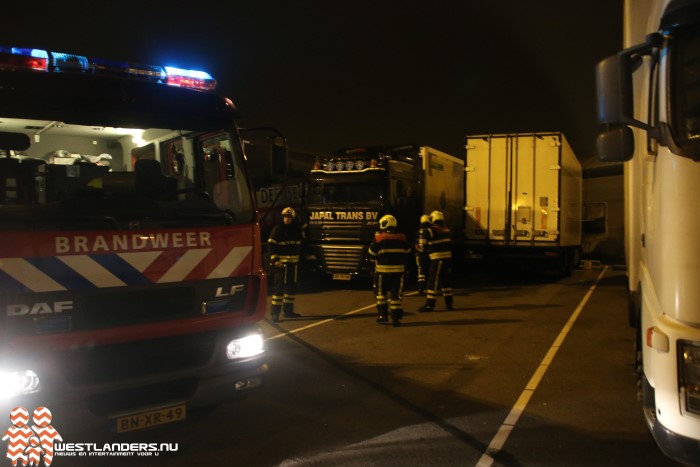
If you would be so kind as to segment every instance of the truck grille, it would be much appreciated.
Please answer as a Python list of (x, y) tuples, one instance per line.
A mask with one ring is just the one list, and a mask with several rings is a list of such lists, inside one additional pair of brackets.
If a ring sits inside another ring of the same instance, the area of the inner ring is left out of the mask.
[(354, 221), (326, 221), (322, 224), (311, 223), (309, 226), (309, 240), (337, 241), (341, 240), (348, 241), (358, 241), (363, 235), (364, 226), (362, 222)]
[(323, 261), (329, 271), (344, 272), (353, 272), (358, 270), (362, 256), (363, 247), (359, 245), (348, 245), (346, 246), (338, 245), (332, 246), (322, 246), (323, 256)]

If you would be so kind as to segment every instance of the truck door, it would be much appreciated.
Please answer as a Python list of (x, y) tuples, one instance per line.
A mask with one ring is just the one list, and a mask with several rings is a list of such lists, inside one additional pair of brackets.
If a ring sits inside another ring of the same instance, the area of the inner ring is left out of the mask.
[(536, 181), (535, 138), (530, 135), (514, 135), (511, 140), (512, 154), (512, 172), (513, 176), (512, 193), (512, 227), (509, 240), (520, 241), (528, 241), (532, 239), (534, 201)]

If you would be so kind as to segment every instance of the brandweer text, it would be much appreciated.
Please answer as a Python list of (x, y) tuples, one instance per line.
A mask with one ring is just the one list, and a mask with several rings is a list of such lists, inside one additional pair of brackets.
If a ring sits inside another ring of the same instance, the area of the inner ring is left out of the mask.
[(150, 249), (179, 248), (192, 248), (211, 247), (210, 232), (175, 232), (173, 233), (141, 234), (128, 234), (107, 236), (99, 235), (92, 237), (84, 236), (62, 237), (55, 237), (55, 246), (56, 254), (106, 252), (112, 251), (117, 252)]

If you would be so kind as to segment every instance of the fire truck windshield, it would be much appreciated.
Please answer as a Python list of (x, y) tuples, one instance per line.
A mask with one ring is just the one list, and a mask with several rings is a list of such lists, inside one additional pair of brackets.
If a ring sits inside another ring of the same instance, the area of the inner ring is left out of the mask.
[(27, 135), (31, 144), (26, 150), (0, 149), (0, 205), (6, 214), (3, 229), (100, 229), (169, 228), (232, 224), (250, 222), (254, 212), (244, 165), (244, 159), (235, 133), (214, 128), (209, 132), (167, 128), (113, 128), (97, 124), (87, 126), (52, 120), (0, 118), (0, 132)]

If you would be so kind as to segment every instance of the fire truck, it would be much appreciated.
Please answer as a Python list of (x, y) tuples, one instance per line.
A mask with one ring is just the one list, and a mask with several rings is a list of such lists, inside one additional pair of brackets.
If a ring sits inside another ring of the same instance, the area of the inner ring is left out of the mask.
[(186, 419), (193, 409), (210, 407), (263, 384), (267, 368), (262, 334), (258, 324), (265, 312), (266, 286), (256, 209), (232, 101), (214, 92), (217, 82), (206, 72), (170, 67), (143, 65), (39, 49), (0, 46), (0, 370), (0, 414), (9, 414), (14, 407), (45, 407), (53, 412), (54, 427), (98, 426), (122, 433)]

